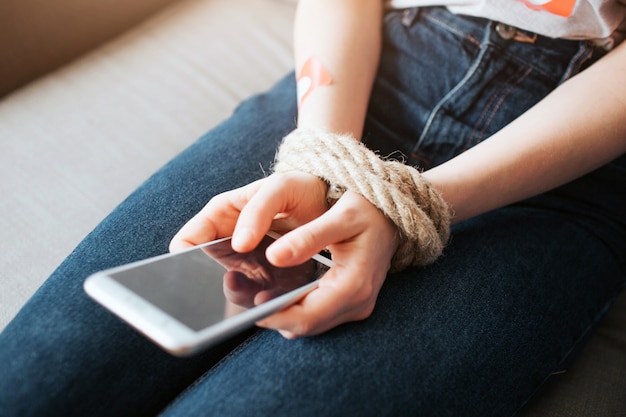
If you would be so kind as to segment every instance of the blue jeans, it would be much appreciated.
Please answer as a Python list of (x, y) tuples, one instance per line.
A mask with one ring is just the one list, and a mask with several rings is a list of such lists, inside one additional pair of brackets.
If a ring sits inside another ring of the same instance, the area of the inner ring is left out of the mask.
[[(259, 179), (268, 169), (280, 139), (295, 127), (296, 93), (292, 74), (266, 93), (247, 100), (226, 120), (157, 172), (122, 203), (76, 248), (0, 335), (0, 416), (188, 416), (403, 416), (504, 416), (517, 414), (554, 372), (564, 369), (625, 283), (626, 225), (622, 210), (626, 202), (626, 162), (625, 157), (553, 191), (455, 225), (451, 241), (440, 261), (426, 268), (412, 268), (388, 277), (370, 319), (346, 324), (319, 336), (287, 341), (273, 331), (253, 330), (186, 360), (169, 356), (86, 297), (81, 284), (91, 272), (166, 252), (171, 236), (215, 194)], [(382, 154), (405, 154), (407, 162), (428, 168), (446, 160), (488, 137), (564, 81), (596, 60), (599, 53), (584, 43), (540, 38), (533, 44), (504, 39), (491, 21), (452, 15), (440, 7), (390, 12), (385, 16), (384, 49), (364, 131), (364, 141)]]

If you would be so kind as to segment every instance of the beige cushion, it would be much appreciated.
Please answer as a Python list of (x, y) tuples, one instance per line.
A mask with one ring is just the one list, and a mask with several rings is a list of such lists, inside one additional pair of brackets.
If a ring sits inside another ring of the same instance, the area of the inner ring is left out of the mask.
[(0, 228), (3, 238), (0, 260), (0, 330), (33, 292), (84, 236), (129, 193), (154, 171), (211, 127), (227, 116), (239, 101), (253, 93), (265, 90), (292, 67), (291, 38), (294, 2), (290, 0), (190, 0), (177, 3), (130, 32), (66, 66), (0, 100)]

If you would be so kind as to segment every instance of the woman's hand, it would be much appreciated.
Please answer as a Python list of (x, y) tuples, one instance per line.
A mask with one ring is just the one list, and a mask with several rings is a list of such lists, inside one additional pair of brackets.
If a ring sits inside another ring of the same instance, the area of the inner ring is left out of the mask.
[(325, 248), (330, 250), (335, 264), (320, 281), (320, 285), (298, 303), (259, 322), (260, 326), (279, 330), (286, 337), (290, 338), (321, 333), (343, 323), (367, 318), (371, 313), (398, 244), (396, 228), (379, 210), (358, 194), (347, 191), (329, 211), (325, 201), (326, 184), (316, 177), (298, 172), (289, 172), (284, 174), (276, 174), (236, 190), (219, 195), (213, 199), (179, 231), (172, 241), (170, 249), (174, 251), (233, 234), (232, 248), (243, 253), (253, 249), (269, 229), (286, 233), (267, 249), (266, 256), (273, 265), (287, 267), (302, 263)]
[(287, 174), (275, 174), (240, 188), (220, 194), (211, 199), (204, 208), (184, 225), (170, 242), (170, 251), (173, 252), (223, 237), (233, 236), (232, 247), (239, 252), (249, 252), (257, 246), (267, 231), (271, 229), (280, 232), (285, 232), (293, 229), (318, 217), (327, 210), (327, 204), (325, 199), (326, 185), (322, 180), (314, 176), (298, 172), (291, 172)]
[(396, 227), (363, 197), (355, 193), (346, 192), (331, 209), (318, 218), (288, 233), (268, 248), (267, 255), (270, 262), (282, 266), (300, 263), (326, 247), (330, 250), (335, 266), (328, 271), (320, 281), (319, 287), (310, 293), (300, 302), (259, 322), (259, 326), (277, 329), (287, 338), (318, 334), (344, 323), (365, 319), (372, 313), (379, 292), (389, 269), (391, 259), (398, 245)]

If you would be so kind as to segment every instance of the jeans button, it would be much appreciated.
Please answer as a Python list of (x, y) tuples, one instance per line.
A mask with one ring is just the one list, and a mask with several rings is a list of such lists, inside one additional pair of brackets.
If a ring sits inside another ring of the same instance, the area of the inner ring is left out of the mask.
[(497, 23), (495, 27), (496, 32), (498, 33), (501, 38), (506, 40), (511, 39), (515, 36), (516, 32), (516, 28), (513, 27), (502, 23)]

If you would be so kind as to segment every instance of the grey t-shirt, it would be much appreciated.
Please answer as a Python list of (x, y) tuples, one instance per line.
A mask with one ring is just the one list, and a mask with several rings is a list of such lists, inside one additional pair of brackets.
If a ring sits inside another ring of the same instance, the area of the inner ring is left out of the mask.
[(447, 6), (450, 11), (454, 13), (482, 17), (542, 35), (555, 38), (578, 39), (593, 40), (609, 49), (623, 40), (626, 34), (626, 0), (387, 0), (387, 5), (392, 8), (402, 8), (418, 6)]

